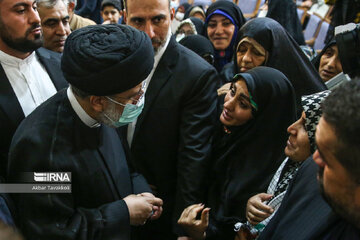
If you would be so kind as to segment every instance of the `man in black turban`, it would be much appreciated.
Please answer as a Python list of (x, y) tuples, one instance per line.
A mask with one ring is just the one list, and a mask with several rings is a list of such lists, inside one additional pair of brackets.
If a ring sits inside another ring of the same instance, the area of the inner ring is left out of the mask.
[(157, 219), (162, 211), (162, 200), (153, 196), (145, 180), (141, 175), (131, 172), (126, 160), (126, 152), (118, 135), (114, 128), (131, 122), (142, 110), (143, 100), (142, 82), (149, 74), (153, 66), (154, 55), (150, 39), (145, 34), (129, 26), (115, 25), (99, 25), (86, 27), (73, 32), (66, 42), (62, 58), (62, 69), (70, 87), (59, 92), (39, 107), (22, 122), (14, 136), (11, 147), (8, 176), (11, 182), (18, 182), (22, 172), (71, 172), (72, 180), (72, 193), (45, 193), (17, 194), (13, 196), (19, 212), (19, 227), (27, 239), (132, 239), (131, 226), (144, 224), (149, 219)]

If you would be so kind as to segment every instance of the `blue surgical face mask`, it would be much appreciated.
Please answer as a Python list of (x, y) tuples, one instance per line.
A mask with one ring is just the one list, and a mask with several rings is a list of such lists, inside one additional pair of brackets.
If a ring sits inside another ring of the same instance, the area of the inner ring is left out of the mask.
[(127, 103), (128, 104), (123, 104), (112, 99), (106, 96), (107, 99), (116, 104), (120, 105), (124, 107), (123, 111), (120, 117), (117, 121), (110, 118), (105, 114), (104, 115), (112, 122), (113, 126), (117, 128), (128, 124), (136, 120), (137, 118), (141, 113), (143, 109), (144, 105), (144, 96), (145, 95), (141, 96), (136, 105)]

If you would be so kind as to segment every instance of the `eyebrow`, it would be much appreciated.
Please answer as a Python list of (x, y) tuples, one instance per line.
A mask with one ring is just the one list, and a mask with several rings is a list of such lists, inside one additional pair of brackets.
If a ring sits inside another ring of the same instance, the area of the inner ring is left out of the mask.
[[(22, 2), (18, 2), (20, 3), (15, 3), (17, 4), (13, 5), (13, 9), (14, 8), (21, 6), (25, 7), (29, 6), (29, 4)], [(36, 1), (34, 1), (32, 5), (36, 4)]]
[(321, 158), (327, 165), (328, 163), (324, 157), (324, 155), (320, 149), (317, 140), (316, 142), (316, 137), (315, 139), (315, 143), (317, 148), (317, 152), (318, 151)]
[(250, 98), (243, 93), (240, 93), (240, 97), (244, 98), (246, 100), (250, 103)]

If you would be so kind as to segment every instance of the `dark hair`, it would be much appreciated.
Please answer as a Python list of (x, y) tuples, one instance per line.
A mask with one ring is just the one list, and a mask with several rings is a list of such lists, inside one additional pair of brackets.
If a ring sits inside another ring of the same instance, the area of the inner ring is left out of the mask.
[(360, 184), (360, 78), (357, 78), (349, 82), (344, 83), (334, 90), (322, 103), (323, 116), (327, 123), (331, 125), (335, 132), (335, 137), (336, 135), (338, 143), (335, 151), (335, 156), (340, 163), (350, 175), (351, 179), (358, 184)]
[[(123, 5), (126, 10), (127, 10), (127, 0), (123, 0)], [(171, 0), (168, 0), (169, 5), (169, 9), (171, 9)]]

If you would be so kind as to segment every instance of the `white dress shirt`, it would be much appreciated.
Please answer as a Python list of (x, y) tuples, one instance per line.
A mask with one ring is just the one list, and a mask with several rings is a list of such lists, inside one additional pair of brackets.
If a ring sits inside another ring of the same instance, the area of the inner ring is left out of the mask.
[(21, 59), (7, 54), (0, 50), (0, 62), (11, 85), (19, 102), (22, 109), (26, 118), (35, 108), (45, 101), (50, 97), (56, 93), (57, 91), (48, 74), (46, 70), (39, 61), (38, 57), (37, 57), (35, 51), (25, 59)]
[[(152, 70), (149, 75), (144, 81), (145, 82), (143, 90), (145, 95), (147, 89), (149, 85), (153, 75), (158, 65), (158, 64), (162, 57), (170, 41), (171, 37), (171, 28), (169, 28), (167, 36), (167, 40), (165, 44), (164, 45), (155, 56), (154, 59), (154, 65)], [(131, 123), (128, 124), (127, 139), (129, 145), (131, 148), (132, 139), (133, 141), (133, 136), (135, 129), (137, 121), (138, 120), (136, 120)]]
[(77, 100), (71, 89), (71, 87), (68, 87), (67, 92), (67, 96), (73, 109), (78, 116), (84, 124), (91, 128), (99, 127), (101, 125), (97, 121), (88, 115)]

